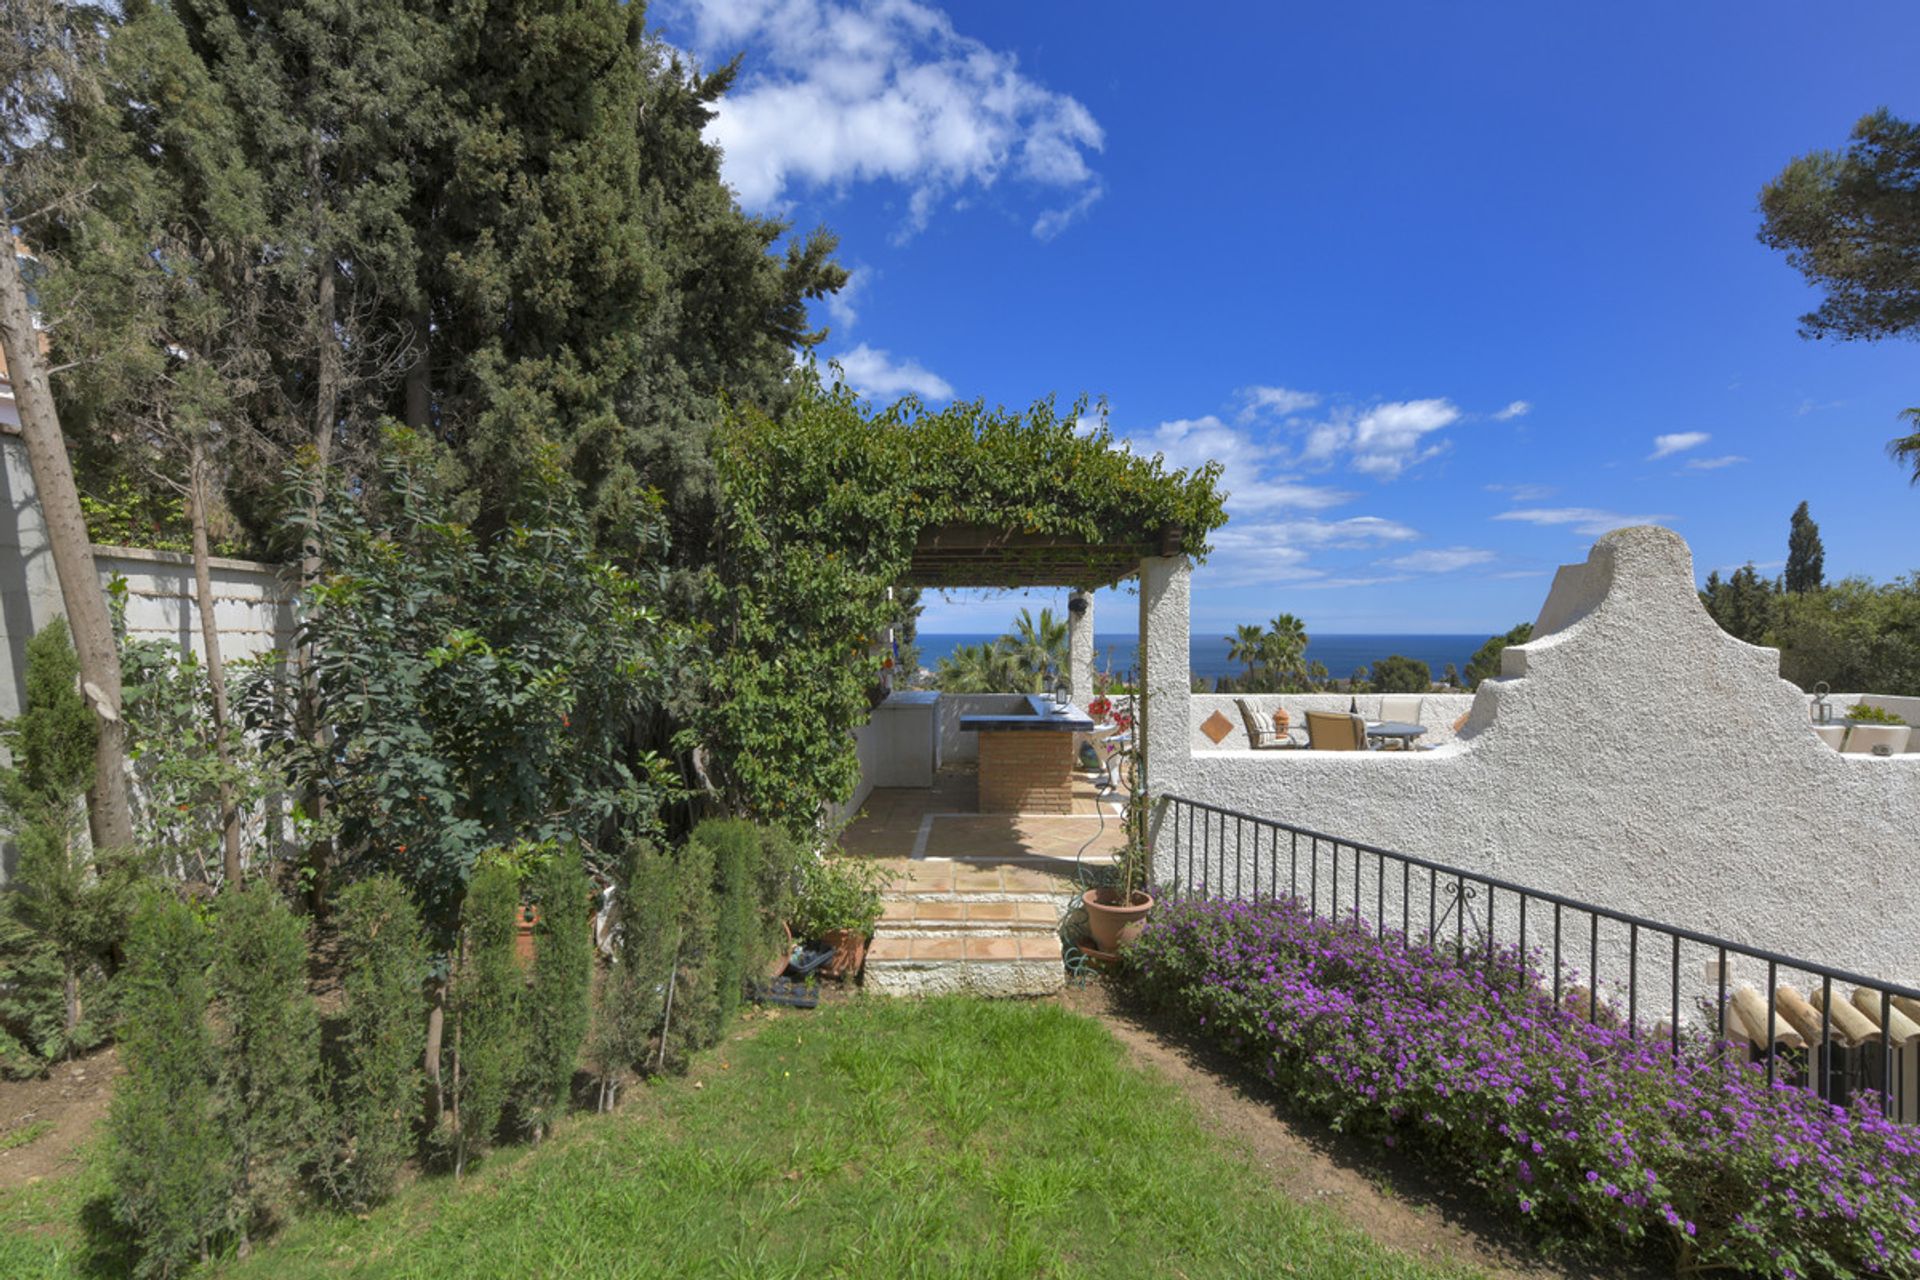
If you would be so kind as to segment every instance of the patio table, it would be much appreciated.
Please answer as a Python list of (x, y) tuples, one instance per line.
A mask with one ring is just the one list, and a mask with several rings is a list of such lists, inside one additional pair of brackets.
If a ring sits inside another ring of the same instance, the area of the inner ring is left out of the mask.
[(1426, 733), (1426, 727), (1417, 723), (1386, 721), (1367, 725), (1366, 735), (1369, 741), (1399, 740), (1404, 748), (1411, 749), (1414, 738)]

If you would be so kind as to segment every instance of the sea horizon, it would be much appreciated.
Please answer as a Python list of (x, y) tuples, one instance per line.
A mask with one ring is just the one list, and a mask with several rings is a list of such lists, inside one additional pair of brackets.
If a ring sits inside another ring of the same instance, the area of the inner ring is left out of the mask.
[[(1436, 681), (1450, 662), (1463, 672), (1470, 657), (1490, 636), (1477, 633), (1326, 633), (1310, 637), (1305, 658), (1324, 664), (1330, 677), (1344, 681), (1360, 666), (1371, 668), (1380, 660), (1395, 654), (1427, 663)], [(1229, 659), (1227, 638), (1195, 636), (1190, 643), (1190, 667), (1193, 675), (1211, 679), (1244, 673), (1245, 665)], [(1003, 632), (921, 632), (916, 638), (921, 666), (930, 670), (959, 647), (994, 642)], [(1123, 676), (1138, 663), (1138, 633), (1095, 632), (1095, 665)]]

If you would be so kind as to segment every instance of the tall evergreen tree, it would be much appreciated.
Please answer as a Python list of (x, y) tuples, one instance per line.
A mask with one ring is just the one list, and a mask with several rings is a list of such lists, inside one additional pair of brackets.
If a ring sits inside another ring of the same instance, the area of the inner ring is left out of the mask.
[(1810, 516), (1808, 502), (1802, 501), (1792, 515), (1784, 580), (1785, 590), (1796, 595), (1819, 590), (1824, 584), (1824, 553), (1818, 526)]

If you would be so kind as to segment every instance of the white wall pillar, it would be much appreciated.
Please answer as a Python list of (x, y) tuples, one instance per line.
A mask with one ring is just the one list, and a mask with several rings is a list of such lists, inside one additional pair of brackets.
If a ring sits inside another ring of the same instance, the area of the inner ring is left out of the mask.
[(1068, 607), (1069, 643), (1068, 681), (1073, 701), (1083, 706), (1093, 697), (1094, 645), (1094, 601), (1091, 593), (1077, 591), (1070, 594)]
[(1140, 566), (1140, 679), (1146, 696), (1140, 731), (1147, 751), (1147, 787), (1157, 795), (1165, 793), (1184, 772), (1190, 755), (1191, 679), (1189, 658), (1191, 566), (1186, 556), (1147, 558)]

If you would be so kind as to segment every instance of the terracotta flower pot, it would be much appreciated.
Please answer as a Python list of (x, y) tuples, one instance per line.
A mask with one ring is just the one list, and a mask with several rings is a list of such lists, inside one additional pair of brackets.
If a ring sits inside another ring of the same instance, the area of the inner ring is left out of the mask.
[(1087, 910), (1089, 928), (1097, 948), (1102, 952), (1117, 953), (1121, 943), (1121, 933), (1127, 926), (1143, 921), (1154, 905), (1152, 897), (1144, 892), (1135, 890), (1128, 905), (1118, 905), (1105, 901), (1111, 891), (1104, 889), (1091, 889), (1081, 896)]
[(867, 948), (867, 937), (862, 933), (850, 930), (830, 930), (822, 935), (820, 942), (833, 948), (833, 956), (823, 969), (828, 976), (843, 977), (858, 975), (862, 967)]
[(538, 907), (530, 904), (523, 904), (518, 908), (515, 942), (515, 959), (524, 967), (532, 965), (534, 957), (534, 928), (540, 918)]

